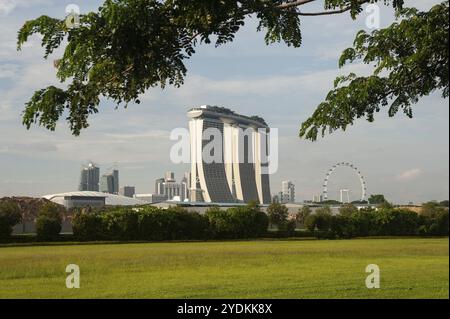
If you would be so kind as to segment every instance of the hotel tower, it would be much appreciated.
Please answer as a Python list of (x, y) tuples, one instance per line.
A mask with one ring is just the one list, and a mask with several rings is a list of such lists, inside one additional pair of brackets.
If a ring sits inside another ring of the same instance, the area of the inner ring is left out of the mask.
[[(269, 127), (264, 120), (256, 116), (250, 117), (240, 115), (228, 109), (214, 106), (203, 106), (189, 110), (188, 115), (191, 119), (189, 124), (191, 151), (191, 186), (190, 193), (192, 202), (223, 203), (247, 203), (255, 201), (261, 204), (269, 204), (271, 200), (268, 170)], [(209, 156), (214, 157), (214, 161), (209, 160)], [(217, 146), (212, 148), (211, 144)]]

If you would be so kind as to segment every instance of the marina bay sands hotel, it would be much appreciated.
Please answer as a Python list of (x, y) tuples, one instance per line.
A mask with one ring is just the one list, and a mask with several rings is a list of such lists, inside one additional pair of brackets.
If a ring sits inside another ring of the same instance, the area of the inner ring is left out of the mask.
[(241, 115), (225, 108), (214, 106), (202, 106), (188, 111), (190, 119), (189, 125), (191, 150), (191, 171), (190, 198), (192, 202), (221, 203), (247, 203), (251, 201), (255, 201), (261, 204), (269, 204), (271, 200), (268, 166), (269, 144), (269, 136), (270, 130), (266, 122), (261, 118), (256, 116), (250, 117)]

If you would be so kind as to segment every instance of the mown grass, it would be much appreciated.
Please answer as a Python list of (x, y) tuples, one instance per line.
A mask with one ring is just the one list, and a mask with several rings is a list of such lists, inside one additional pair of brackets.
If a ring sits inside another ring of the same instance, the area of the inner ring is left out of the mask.
[[(289, 241), (284, 240), (228, 242), (155, 243), (114, 245), (110, 244), (14, 247), (0, 247), (0, 298), (449, 298), (449, 238), (437, 238), (425, 239), (415, 238), (411, 239), (366, 239), (334, 241), (301, 240)], [(365, 269), (368, 264), (378, 264), (381, 269), (381, 289), (370, 290), (365, 287)], [(67, 289), (65, 285), (65, 267), (69, 264), (79, 264), (81, 271), (81, 289)]]

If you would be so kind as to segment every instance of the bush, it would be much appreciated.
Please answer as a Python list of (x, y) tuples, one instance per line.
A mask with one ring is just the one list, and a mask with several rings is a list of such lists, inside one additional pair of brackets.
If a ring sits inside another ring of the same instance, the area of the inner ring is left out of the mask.
[(330, 231), (334, 238), (335, 237), (349, 239), (355, 237), (357, 234), (357, 227), (355, 221), (351, 216), (343, 215), (337, 215), (331, 217), (330, 222)]
[(182, 208), (176, 207), (178, 208), (170, 208), (167, 210), (162, 210), (154, 208), (144, 209), (139, 212), (139, 229), (140, 239), (160, 241), (161, 240), (178, 240), (201, 239), (207, 238), (209, 227), (207, 218), (197, 213), (191, 213)]
[(403, 209), (382, 209), (376, 213), (377, 235), (384, 236), (400, 236), (417, 235), (419, 232), (419, 218), (418, 214), (412, 211)]
[(269, 218), (265, 213), (260, 211), (256, 206), (247, 206), (245, 207), (239, 207), (231, 208), (225, 211), (218, 208), (212, 208), (208, 210), (206, 214), (211, 228), (211, 234), (212, 238), (219, 239), (256, 238), (266, 236), (269, 222)]
[(296, 222), (300, 224), (302, 227), (306, 227), (305, 224), (306, 220), (312, 213), (312, 211), (310, 207), (308, 206), (303, 206), (303, 207), (299, 209), (296, 215)]
[(20, 209), (18, 205), (14, 203), (8, 202), (0, 202), (0, 239), (5, 239), (10, 237), (13, 231), (13, 227), (20, 222), (22, 218)]
[(330, 229), (332, 216), (331, 209), (331, 208), (327, 206), (322, 208), (317, 209), (315, 213), (311, 215), (306, 218), (305, 223), (306, 228), (310, 231), (329, 231)]
[(100, 215), (96, 213), (79, 212), (75, 214), (72, 220), (72, 225), (74, 236), (77, 240), (87, 241), (94, 240), (99, 240), (106, 239), (106, 236), (103, 230), (103, 224), (102, 219)]
[(61, 231), (62, 225), (62, 218), (61, 214), (62, 210), (61, 206), (51, 203), (45, 203), (39, 210), (36, 222), (36, 226), (37, 238), (40, 240), (53, 240), (57, 239)]
[(287, 207), (286, 206), (279, 203), (272, 203), (267, 209), (267, 214), (269, 218), (269, 221), (271, 225), (275, 225), (279, 230), (285, 230), (288, 220), (289, 212)]
[(110, 213), (102, 214), (103, 231), (106, 236), (111, 239), (116, 240), (135, 240), (139, 239), (139, 217), (137, 212), (130, 210), (119, 210), (114, 213)]
[(102, 212), (90, 213), (85, 212), (76, 214), (73, 220), (73, 228), (74, 234), (78, 240), (148, 240), (153, 241), (203, 239), (207, 238), (209, 233), (209, 226), (207, 218), (197, 213), (191, 213), (181, 208), (171, 208), (164, 210), (152, 207), (143, 207), (135, 209), (123, 208), (118, 209), (106, 210)]
[(419, 218), (420, 222), (420, 234), (426, 236), (449, 236), (449, 210), (436, 203), (431, 202), (431, 203), (424, 204), (422, 211)]

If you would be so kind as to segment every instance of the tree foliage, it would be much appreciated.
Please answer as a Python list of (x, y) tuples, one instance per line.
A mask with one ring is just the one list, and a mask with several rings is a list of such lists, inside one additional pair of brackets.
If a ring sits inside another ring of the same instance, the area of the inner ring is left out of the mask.
[(39, 240), (52, 240), (57, 239), (61, 231), (62, 227), (62, 214), (65, 210), (64, 207), (58, 205), (53, 203), (47, 203), (39, 209), (38, 215), (36, 221), (36, 228), (37, 236)]
[(300, 136), (312, 140), (339, 129), (346, 130), (348, 126), (353, 124), (355, 119), (364, 118), (373, 123), (376, 113), (388, 106), (388, 113), (391, 118), (401, 110), (409, 117), (413, 116), (412, 105), (418, 102), (420, 98), (428, 95), (437, 90), (441, 91), (442, 97), (447, 98), (449, 94), (449, 69), (448, 65), (449, 51), (448, 43), (449, 29), (449, 2), (445, 1), (439, 5), (434, 6), (429, 12), (421, 12), (413, 8), (402, 9), (397, 14), (397, 21), (387, 28), (374, 31), (370, 35), (365, 31), (360, 31), (355, 39), (353, 48), (346, 49), (340, 59), (340, 67), (353, 62), (361, 62), (375, 66), (373, 74), (369, 76), (358, 76), (353, 73), (346, 76), (338, 77), (335, 81), (333, 90), (329, 92), (325, 99), (310, 118), (301, 125)]
[[(393, 114), (400, 108), (411, 114), (410, 104), (436, 89), (444, 89), (443, 96), (448, 95), (448, 78), (444, 74), (448, 69), (448, 22), (448, 1), (426, 13), (412, 9), (402, 10), (403, 0), (323, 0), (324, 12), (304, 12), (301, 7), (316, 0), (295, 0), (291, 1), (271, 0), (164, 0), (106, 0), (98, 10), (81, 16), (79, 26), (75, 28), (68, 27), (65, 20), (43, 16), (26, 22), (18, 33), (18, 49), (22, 48), (31, 35), (38, 33), (43, 36), (44, 57), (48, 58), (56, 49), (64, 46), (64, 53), (56, 62), (58, 79), (64, 84), (59, 87), (51, 86), (37, 91), (26, 105), (22, 121), (27, 128), (36, 124), (55, 131), (58, 119), (65, 118), (73, 134), (78, 135), (89, 126), (88, 119), (90, 115), (99, 112), (100, 101), (104, 98), (112, 100), (117, 106), (140, 102), (139, 96), (152, 87), (181, 86), (187, 73), (185, 61), (195, 54), (199, 45), (213, 43), (218, 46), (231, 42), (250, 16), (260, 21), (256, 30), (265, 32), (265, 43), (282, 42), (297, 49), (302, 43), (301, 20), (303, 16), (349, 13), (354, 20), (363, 9), (363, 4), (378, 2), (393, 6), (403, 20), (386, 29), (377, 31), (370, 35), (360, 31), (355, 42), (355, 48), (344, 51), (340, 65), (362, 59), (367, 63), (377, 62), (377, 69), (373, 76), (365, 78), (352, 75), (337, 79), (335, 88), (310, 119), (303, 124), (301, 136), (316, 140), (319, 131), (345, 129), (355, 118), (365, 116), (372, 121), (374, 112), (394, 97), (389, 114)], [(388, 70), (392, 75), (385, 77), (381, 76), (382, 70)]]
[(277, 229), (282, 229), (284, 225), (288, 222), (289, 213), (288, 209), (285, 205), (278, 203), (271, 203), (267, 209), (267, 213), (269, 218), (270, 225), (271, 224), (275, 226), (279, 228)]
[(22, 220), (20, 207), (16, 203), (10, 202), (0, 202), (0, 239), (8, 238), (13, 233), (13, 227), (17, 224)]
[(371, 204), (382, 204), (388, 202), (383, 194), (374, 194), (369, 197), (368, 202)]

